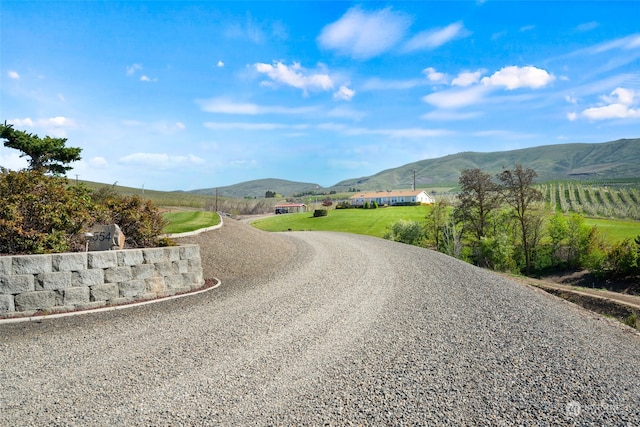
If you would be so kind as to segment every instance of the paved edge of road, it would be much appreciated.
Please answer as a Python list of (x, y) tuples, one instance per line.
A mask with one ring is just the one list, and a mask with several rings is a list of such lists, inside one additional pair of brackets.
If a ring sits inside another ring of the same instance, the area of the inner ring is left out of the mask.
[(150, 300), (122, 304), (91, 309), (81, 310), (45, 315), (18, 317), (0, 319), (0, 324), (31, 322), (41, 322), (45, 320), (81, 315), (132, 308), (181, 298), (185, 297), (192, 296), (211, 291), (217, 288), (221, 285), (221, 280), (214, 278), (217, 283), (213, 286), (205, 288), (201, 288), (197, 290), (166, 297), (157, 298)]

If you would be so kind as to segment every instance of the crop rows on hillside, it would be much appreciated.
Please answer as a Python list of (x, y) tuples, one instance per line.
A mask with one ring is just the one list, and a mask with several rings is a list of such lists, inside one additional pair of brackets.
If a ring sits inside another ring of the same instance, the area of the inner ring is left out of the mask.
[(560, 182), (541, 185), (539, 189), (543, 193), (547, 205), (551, 208), (564, 213), (576, 213), (592, 217), (597, 217), (640, 220), (640, 191), (633, 187), (617, 187), (588, 185), (570, 182)]

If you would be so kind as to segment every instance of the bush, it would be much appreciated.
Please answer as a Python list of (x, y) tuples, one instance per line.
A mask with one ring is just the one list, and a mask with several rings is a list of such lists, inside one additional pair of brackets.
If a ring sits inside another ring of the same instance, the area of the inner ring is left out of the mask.
[(314, 212), (313, 217), (323, 217), (328, 215), (328, 211), (325, 209), (316, 209)]
[(425, 236), (424, 229), (417, 221), (409, 220), (411, 221), (403, 220), (399, 220), (390, 226), (388, 231), (384, 236), (385, 239), (408, 244), (420, 246), (423, 244)]
[(138, 196), (121, 196), (107, 186), (93, 194), (93, 199), (96, 204), (96, 224), (117, 224), (125, 236), (126, 247), (133, 248), (158, 246), (158, 237), (167, 223), (159, 212), (158, 208), (149, 200), (144, 200)]
[[(149, 247), (158, 245), (157, 237), (161, 234), (166, 223), (154, 205), (149, 201), (143, 201), (139, 196), (121, 197), (110, 187), (94, 192), (82, 185), (70, 185), (66, 178), (48, 176), (39, 171), (26, 171), (16, 172), (0, 169), (0, 254), (27, 254), (54, 253), (85, 250), (85, 242), (82, 234), (92, 226), (98, 224), (118, 224), (125, 235), (127, 247)], [(159, 242), (166, 245), (169, 241)]]
[(93, 207), (90, 197), (90, 190), (82, 186), (69, 186), (66, 178), (46, 176), (40, 171), (28, 171), (16, 172), (3, 169), (0, 172), (0, 254), (27, 254), (50, 253), (78, 250), (84, 246), (81, 232), (91, 224)]

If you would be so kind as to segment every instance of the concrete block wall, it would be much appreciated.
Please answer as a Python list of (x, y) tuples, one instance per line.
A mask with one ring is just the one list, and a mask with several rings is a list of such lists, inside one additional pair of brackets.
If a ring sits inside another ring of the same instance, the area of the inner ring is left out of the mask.
[(0, 256), (0, 316), (23, 315), (32, 314), (40, 311), (57, 312), (91, 308), (168, 296), (196, 289), (204, 285), (199, 246), (195, 244), (171, 247), (38, 255)]

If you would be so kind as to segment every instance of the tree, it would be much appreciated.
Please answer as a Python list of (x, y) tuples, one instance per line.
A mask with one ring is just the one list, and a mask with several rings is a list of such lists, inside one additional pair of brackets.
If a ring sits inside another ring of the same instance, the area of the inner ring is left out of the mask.
[(462, 171), (459, 180), (461, 187), (461, 192), (457, 195), (460, 203), (455, 212), (457, 218), (463, 221), (464, 225), (472, 234), (477, 242), (487, 235), (486, 234), (489, 223), (490, 215), (492, 211), (500, 206), (500, 197), (497, 184), (493, 182), (491, 175), (484, 173), (476, 167), (475, 169), (466, 169)]
[(29, 157), (29, 169), (57, 175), (64, 175), (68, 170), (73, 169), (68, 164), (81, 159), (80, 154), (82, 149), (74, 147), (66, 147), (67, 138), (54, 138), (47, 136), (41, 138), (36, 135), (30, 134), (24, 131), (15, 130), (11, 124), (7, 124), (5, 120), (5, 124), (0, 124), (0, 138), (6, 140), (3, 146), (16, 149), (22, 152), (21, 157)]
[(442, 199), (431, 205), (431, 209), (429, 213), (426, 217), (425, 230), (425, 234), (428, 240), (433, 243), (435, 249), (439, 251), (442, 249), (444, 235), (444, 231), (449, 223), (450, 221), (450, 211), (448, 202), (446, 200)]
[(539, 233), (541, 225), (540, 214), (535, 209), (536, 203), (543, 200), (543, 194), (532, 186), (537, 173), (531, 168), (524, 169), (521, 164), (517, 164), (514, 170), (506, 170), (498, 174), (497, 177), (501, 184), (500, 189), (503, 200), (511, 207), (518, 222), (521, 235), (523, 253), (525, 260), (525, 266), (526, 274), (529, 275), (531, 271), (532, 261), (532, 257), (536, 244), (539, 240)]

